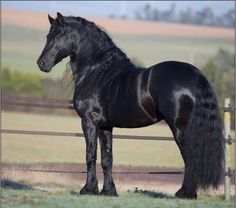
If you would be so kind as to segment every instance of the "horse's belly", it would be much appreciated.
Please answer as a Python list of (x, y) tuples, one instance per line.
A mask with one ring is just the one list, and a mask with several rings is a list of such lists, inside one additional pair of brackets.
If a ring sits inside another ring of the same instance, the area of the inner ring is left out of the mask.
[(111, 119), (112, 122), (114, 127), (127, 128), (133, 128), (144, 127), (158, 122), (162, 119), (157, 115), (153, 116), (154, 115), (149, 115), (149, 114), (138, 107), (132, 106), (132, 107), (120, 109), (121, 110), (117, 109), (117, 111), (114, 111), (114, 113)]
[(152, 121), (148, 120), (141, 120), (143, 121), (138, 120), (130, 122), (115, 122), (113, 126), (113, 127), (124, 128), (136, 128), (145, 127), (156, 123), (160, 121), (162, 119), (156, 119)]

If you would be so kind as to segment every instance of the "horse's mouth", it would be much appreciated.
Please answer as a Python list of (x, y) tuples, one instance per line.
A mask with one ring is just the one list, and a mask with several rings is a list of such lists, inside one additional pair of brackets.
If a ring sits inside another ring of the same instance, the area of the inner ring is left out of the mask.
[(47, 73), (51, 72), (51, 70), (52, 68), (47, 69), (45, 68), (40, 68), (40, 70)]
[(41, 71), (48, 73), (52, 70), (52, 67), (49, 67), (38, 65)]

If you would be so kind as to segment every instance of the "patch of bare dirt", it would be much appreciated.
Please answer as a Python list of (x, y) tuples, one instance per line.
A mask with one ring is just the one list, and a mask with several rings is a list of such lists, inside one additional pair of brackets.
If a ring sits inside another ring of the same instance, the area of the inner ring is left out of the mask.
[[(54, 192), (64, 190), (74, 190), (79, 191), (85, 183), (86, 177), (86, 165), (68, 164), (2, 164), (2, 178), (4, 179), (16, 181), (24, 181), (38, 189)], [(183, 170), (170, 168), (146, 167), (135, 167), (119, 165), (113, 168), (113, 175), (116, 185), (118, 191), (136, 190), (136, 188), (144, 190), (151, 190), (171, 194), (173, 195), (181, 186), (183, 178), (183, 174), (155, 174), (155, 172), (180, 172)], [(224, 192), (224, 188), (222, 184), (218, 190), (209, 190), (204, 194), (217, 195), (222, 195)], [(97, 173), (100, 191), (102, 187), (103, 179), (102, 169), (97, 165)], [(233, 184), (231, 194), (235, 193)]]
[[(182, 169), (167, 168), (149, 167), (142, 167), (144, 166), (137, 167), (127, 166), (123, 165), (113, 166), (113, 174), (116, 179), (120, 181), (163, 181), (173, 183), (180, 183), (182, 180)], [(51, 174), (49, 173), (60, 174), (65, 174), (76, 180), (84, 180), (86, 175), (86, 165), (76, 164), (3, 164), (3, 170), (12, 171), (37, 173), (41, 172), (45, 174)], [(103, 180), (103, 173), (100, 165), (97, 165), (97, 171), (98, 179)], [(177, 174), (171, 174), (167, 172), (177, 172)]]

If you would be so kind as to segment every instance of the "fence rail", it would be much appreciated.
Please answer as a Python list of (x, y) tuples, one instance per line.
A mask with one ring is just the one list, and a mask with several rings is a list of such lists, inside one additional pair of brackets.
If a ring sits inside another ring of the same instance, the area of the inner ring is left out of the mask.
[[(83, 133), (62, 132), (41, 131), (35, 131), (19, 130), (7, 129), (3, 129), (2, 128), (1, 133), (8, 134), (28, 134), (32, 135), (51, 136), (55, 136), (72, 137), (84, 137)], [(172, 137), (168, 137), (148, 136), (142, 136), (124, 135), (113, 135), (113, 138), (118, 139), (137, 140), (158, 141), (156, 140), (163, 141), (173, 141), (173, 139)]]
[[(73, 102), (72, 100), (68, 100), (49, 98), (41, 98), (33, 97), (9, 96), (4, 96), (2, 99), (2, 105), (21, 106), (29, 107), (44, 108), (54, 108), (63, 109), (74, 110)], [(227, 112), (233, 112), (234, 110), (235, 109), (231, 106), (227, 106), (229, 107), (222, 107), (218, 108), (222, 111)]]
[[(163, 175), (174, 175), (183, 174), (183, 171), (151, 171), (147, 172), (141, 171), (111, 171), (115, 174), (134, 174), (139, 175), (143, 174), (154, 175), (158, 174)], [(49, 170), (37, 169), (33, 169), (15, 168), (4, 168), (4, 169), (17, 171), (32, 172), (37, 172), (54, 173), (58, 173), (75, 174), (85, 174), (88, 172), (86, 171), (74, 171), (56, 170)], [(103, 172), (101, 172), (97, 171), (98, 174), (103, 174)]]
[(63, 109), (74, 110), (74, 108), (72, 100), (53, 99), (51, 98), (40, 98), (28, 97), (26, 98), (18, 96), (15, 97), (9, 96), (2, 98), (2, 105), (5, 106), (9, 106), (7, 105), (14, 106), (35, 107), (40, 108), (51, 108), (55, 109), (55, 108), (59, 109)]
[[(7, 105), (16, 106), (20, 106), (42, 108), (48, 108), (74, 110), (74, 108), (72, 100), (66, 100), (46, 98), (44, 99), (39, 98), (31, 97), (4, 96), (2, 99), (2, 105), (9, 106)], [(1, 129), (1, 133), (8, 134), (26, 134), (30, 135), (53, 136), (76, 137), (83, 137), (83, 133), (63, 132), (41, 131), (13, 130), (15, 129)], [(226, 99), (228, 103), (224, 107), (220, 107), (220, 111), (224, 111), (224, 123), (227, 130), (225, 133), (225, 139), (226, 147), (225, 156), (229, 159), (229, 145), (236, 141), (230, 135), (230, 117), (229, 113), (234, 112), (234, 108), (230, 105), (228, 100)], [(145, 136), (122, 135), (113, 135), (113, 138), (118, 139), (127, 139), (140, 140), (161, 141), (173, 141), (175, 140), (171, 137)], [(230, 182), (229, 178), (230, 178), (232, 174), (229, 174), (230, 171), (234, 173), (236, 171), (230, 169), (228, 161), (225, 166), (225, 199), (229, 201), (229, 194), (230, 194), (229, 190)], [(174, 171), (170, 172), (166, 171), (141, 172), (136, 171), (130, 172), (116, 172), (119, 174), (183, 174), (183, 171)], [(72, 173), (80, 173), (82, 174), (87, 172), (85, 171), (75, 171), (73, 172), (67, 171), (45, 170), (35, 169), (13, 169), (11, 170), (20, 171), (43, 172), (49, 172)]]

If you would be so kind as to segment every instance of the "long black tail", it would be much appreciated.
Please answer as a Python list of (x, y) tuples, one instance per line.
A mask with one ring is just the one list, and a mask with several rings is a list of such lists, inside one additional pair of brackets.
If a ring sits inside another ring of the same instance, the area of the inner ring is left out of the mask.
[(190, 118), (182, 136), (189, 143), (185, 146), (188, 148), (187, 154), (190, 159), (191, 163), (191, 171), (198, 186), (196, 187), (206, 189), (210, 186), (213, 186), (213, 188), (217, 188), (222, 179), (224, 163), (224, 143), (223, 128), (218, 106), (216, 96), (212, 88), (206, 78), (201, 75), (198, 81), (195, 104)]

